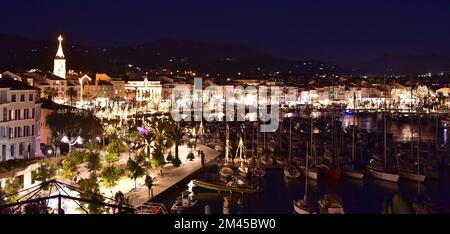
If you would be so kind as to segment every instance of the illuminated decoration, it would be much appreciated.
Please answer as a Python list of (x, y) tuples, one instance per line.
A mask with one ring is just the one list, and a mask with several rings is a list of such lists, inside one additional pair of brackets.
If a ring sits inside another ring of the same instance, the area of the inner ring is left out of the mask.
[(81, 136), (78, 136), (75, 140), (74, 142), (71, 142), (67, 136), (63, 136), (65, 137), (62, 137), (61, 142), (64, 143), (69, 144), (69, 146), (74, 146), (72, 145), (79, 144), (79, 145), (83, 144), (83, 140)]
[(70, 143), (68, 138), (69, 137), (65, 136), (61, 139), (62, 144), (63, 143), (69, 144)]
[(148, 128), (140, 128), (138, 132), (139, 135), (144, 136), (148, 134), (149, 130)]
[(56, 56), (54, 60), (54, 67), (53, 74), (60, 77), (64, 79), (66, 79), (66, 62), (63, 51), (62, 46), (62, 41), (63, 39), (61, 35), (58, 37), (59, 45)]

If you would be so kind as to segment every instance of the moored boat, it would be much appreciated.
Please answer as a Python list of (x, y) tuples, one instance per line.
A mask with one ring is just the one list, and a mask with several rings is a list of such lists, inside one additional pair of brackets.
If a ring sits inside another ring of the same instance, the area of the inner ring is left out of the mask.
[(300, 169), (299, 171), (295, 166), (289, 165), (291, 166), (286, 166), (284, 169), (284, 176), (288, 178), (299, 178), (301, 175)]
[(276, 159), (276, 163), (281, 166), (285, 166), (287, 165), (287, 161), (286, 159), (281, 157), (277, 157)]
[(192, 193), (188, 191), (185, 191), (181, 193), (181, 197), (177, 198), (177, 199), (173, 205), (172, 204), (171, 211), (173, 212), (180, 213), (188, 210), (193, 208), (197, 203), (197, 200), (192, 200), (190, 194)]
[(193, 180), (193, 183), (197, 186), (207, 189), (209, 189), (217, 191), (234, 192), (245, 193), (256, 193), (262, 191), (262, 189), (260, 188), (255, 188), (251, 186), (244, 184), (245, 183), (235, 182), (231, 181), (227, 183), (218, 181), (210, 182), (203, 181), (199, 180)]
[(266, 172), (264, 168), (260, 167), (256, 167), (251, 170), (253, 176), (257, 177), (261, 177), (265, 176)]
[(316, 208), (315, 208), (314, 204), (310, 202), (307, 200), (305, 201), (304, 199), (300, 199), (298, 200), (294, 200), (293, 203), (294, 210), (296, 214), (317, 214)]
[(233, 177), (234, 171), (231, 167), (227, 166), (223, 166), (219, 169), (219, 173), (222, 177), (227, 178), (231, 178), (232, 175)]
[(384, 180), (397, 183), (400, 177), (400, 175), (393, 173), (391, 173), (379, 167), (371, 166), (373, 165), (368, 165), (367, 168), (367, 173), (373, 177)]
[(364, 173), (362, 171), (349, 168), (345, 168), (342, 170), (342, 174), (348, 177), (354, 178), (357, 179), (363, 179), (364, 177)]
[(319, 166), (319, 171), (320, 175), (326, 178), (333, 180), (340, 180), (341, 174), (342, 173), (338, 170), (333, 169), (326, 165), (323, 164)]
[(399, 175), (403, 178), (411, 180), (420, 182), (424, 182), (426, 178), (426, 176), (422, 174), (418, 174), (413, 171), (404, 169), (402, 170), (403, 169), (399, 170)]
[(345, 214), (342, 199), (339, 195), (335, 194), (325, 194), (323, 198), (319, 200), (319, 206), (321, 215), (322, 214)]

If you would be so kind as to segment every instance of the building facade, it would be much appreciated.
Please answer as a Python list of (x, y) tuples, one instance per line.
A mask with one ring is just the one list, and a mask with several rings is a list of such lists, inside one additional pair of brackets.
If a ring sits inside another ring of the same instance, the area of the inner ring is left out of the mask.
[(21, 82), (6, 78), (0, 79), (0, 138), (0, 161), (4, 161), (16, 159), (28, 159), (43, 155), (40, 153), (40, 133), (39, 129), (40, 121), (40, 104), (38, 100), (37, 90), (33, 87)]

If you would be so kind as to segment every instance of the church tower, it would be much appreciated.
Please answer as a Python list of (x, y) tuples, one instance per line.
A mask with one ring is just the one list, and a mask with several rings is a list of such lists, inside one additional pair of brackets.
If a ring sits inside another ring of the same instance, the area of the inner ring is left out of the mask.
[(63, 39), (61, 35), (58, 37), (59, 45), (56, 56), (54, 60), (54, 67), (53, 74), (60, 77), (64, 79), (66, 78), (66, 61), (63, 52), (62, 45), (62, 41)]

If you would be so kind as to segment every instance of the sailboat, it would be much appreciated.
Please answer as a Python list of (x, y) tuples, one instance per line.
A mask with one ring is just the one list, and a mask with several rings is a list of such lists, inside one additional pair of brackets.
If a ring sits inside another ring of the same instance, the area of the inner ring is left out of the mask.
[[(355, 160), (355, 130), (356, 126), (355, 123), (352, 127), (352, 158), (351, 165), (349, 166), (344, 166), (342, 172), (345, 176), (357, 179), (363, 179), (364, 175), (364, 174), (361, 170), (357, 170), (354, 168)], [(356, 113), (356, 96), (354, 92), (353, 97), (354, 95), (353, 100), (354, 113)]]
[(298, 178), (301, 176), (301, 172), (292, 164), (292, 116), (290, 119), (290, 126), (289, 145), (289, 160), (288, 164), (284, 169), (284, 176), (286, 176), (288, 178)]
[(318, 129), (314, 129), (314, 123), (313, 114), (311, 111), (311, 120), (310, 124), (311, 124), (310, 138), (311, 144), (311, 148), (310, 153), (308, 157), (310, 157), (314, 155), (314, 164), (309, 166), (308, 170), (306, 170), (306, 167), (303, 168), (305, 173), (304, 174), (310, 179), (317, 180), (318, 176), (317, 163), (317, 158), (315, 150), (315, 146), (314, 141), (315, 143), (314, 137), (314, 133), (319, 132), (319, 130)]
[[(411, 163), (407, 162), (401, 167), (399, 167), (399, 175), (403, 178), (419, 182), (424, 182), (426, 178), (426, 176), (422, 174), (420, 174), (420, 146), (420, 137), (418, 138), (417, 149), (417, 155), (416, 162), (413, 164), (409, 164)], [(413, 148), (414, 141), (411, 138), (411, 158), (413, 158), (414, 151)], [(413, 120), (413, 115), (411, 115), (411, 136), (413, 136), (413, 128), (412, 130), (413, 124), (412, 126)], [(420, 122), (419, 124), (419, 137), (420, 135)]]
[(390, 171), (387, 166), (387, 136), (386, 111), (386, 88), (385, 86), (384, 103), (384, 108), (385, 108), (383, 117), (384, 119), (384, 165), (380, 158), (376, 157), (378, 156), (373, 156), (368, 166), (367, 167), (367, 173), (372, 176), (379, 179), (397, 183), (400, 177), (401, 176), (397, 174)]
[(333, 142), (332, 146), (333, 150), (333, 155), (330, 155), (330, 152), (326, 150), (324, 152), (324, 159), (329, 162), (328, 163), (324, 163), (319, 166), (319, 173), (324, 177), (334, 181), (339, 181), (341, 176), (341, 172), (338, 168), (339, 164), (337, 154), (337, 149), (336, 151), (337, 146), (335, 140), (336, 142), (335, 131), (334, 114), (333, 112), (332, 120), (332, 124), (333, 134), (332, 138)]
[[(264, 175), (266, 174), (265, 167), (264, 169), (261, 165), (261, 161), (259, 155), (258, 150), (256, 150), (256, 163), (255, 167), (251, 170), (253, 176), (260, 177), (266, 176)], [(258, 149), (259, 141), (259, 133), (257, 133), (257, 138), (256, 149)], [(265, 151), (266, 153), (265, 146), (265, 131), (264, 134), (264, 150), (263, 148), (264, 155), (265, 157)], [(252, 135), (252, 142), (254, 137)], [(257, 130), (259, 129), (258, 127)], [(253, 146), (252, 148), (254, 148)], [(253, 130), (254, 132), (254, 129)]]
[(226, 135), (225, 154), (225, 160), (224, 165), (222, 165), (219, 169), (219, 174), (223, 177), (227, 179), (231, 178), (232, 177), (234, 173), (234, 169), (232, 168), (230, 164), (232, 161), (229, 156), (229, 152), (231, 148), (229, 138), (229, 128), (227, 124), (226, 129)]
[[(305, 190), (304, 197), (303, 199), (295, 200), (293, 201), (293, 205), (295, 213), (300, 214), (312, 214), (317, 213), (314, 204), (308, 200), (307, 192), (308, 194), (308, 176), (305, 176)], [(305, 171), (306, 169), (306, 174), (308, 174), (308, 154), (306, 154), (306, 164)], [(308, 152), (308, 144), (307, 147), (307, 151), (305, 152)]]
[(238, 171), (238, 173), (242, 176), (247, 176), (247, 174), (249, 171), (249, 169), (246, 164), (247, 162), (246, 157), (244, 151), (244, 144), (242, 136), (241, 136), (239, 140), (238, 146), (237, 148), (234, 162), (239, 164)]

